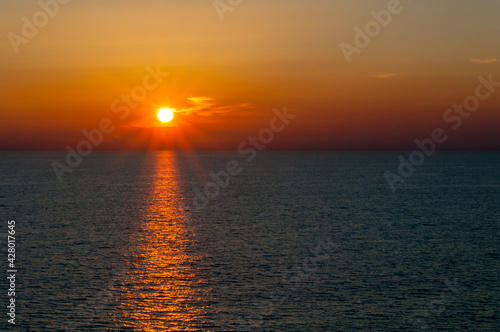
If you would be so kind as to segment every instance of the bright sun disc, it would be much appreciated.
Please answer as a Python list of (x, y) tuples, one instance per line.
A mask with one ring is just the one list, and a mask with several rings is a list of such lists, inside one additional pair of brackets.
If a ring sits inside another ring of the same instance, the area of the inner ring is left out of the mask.
[(168, 122), (172, 120), (173, 118), (173, 110), (171, 109), (165, 108), (161, 108), (158, 113), (158, 119), (162, 122)]

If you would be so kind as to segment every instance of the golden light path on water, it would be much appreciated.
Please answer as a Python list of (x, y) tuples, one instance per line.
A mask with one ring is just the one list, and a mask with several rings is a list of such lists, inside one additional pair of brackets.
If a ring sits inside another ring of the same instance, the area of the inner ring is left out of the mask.
[(191, 233), (186, 225), (188, 221), (179, 208), (181, 191), (178, 182), (178, 171), (173, 152), (157, 153), (153, 157), (154, 176), (145, 214), (138, 231), (132, 238), (133, 254), (128, 263), (129, 267), (125, 271), (118, 312), (120, 317), (114, 317), (116, 325), (142, 331), (192, 331), (199, 330), (199, 324), (211, 326), (204, 318), (205, 309), (204, 305), (207, 292), (203, 287), (203, 280), (195, 272), (195, 262), (199, 259), (196, 255), (194, 239), (195, 235)]

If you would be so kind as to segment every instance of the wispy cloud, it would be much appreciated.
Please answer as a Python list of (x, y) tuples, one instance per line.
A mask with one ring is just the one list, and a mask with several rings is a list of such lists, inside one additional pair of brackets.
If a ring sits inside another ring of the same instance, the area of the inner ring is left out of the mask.
[(193, 114), (207, 116), (218, 114), (220, 115), (239, 111), (248, 110), (252, 108), (249, 103), (229, 104), (224, 104), (216, 101), (215, 99), (207, 97), (189, 97), (187, 99), (190, 105), (186, 108), (179, 111), (188, 114)]
[(383, 73), (375, 75), (373, 77), (381, 79), (385, 79), (400, 75), (402, 74), (400, 73)]
[(500, 61), (500, 59), (495, 58), (491, 58), (489, 59), (470, 59), (471, 62), (478, 64), (487, 64), (494, 63)]

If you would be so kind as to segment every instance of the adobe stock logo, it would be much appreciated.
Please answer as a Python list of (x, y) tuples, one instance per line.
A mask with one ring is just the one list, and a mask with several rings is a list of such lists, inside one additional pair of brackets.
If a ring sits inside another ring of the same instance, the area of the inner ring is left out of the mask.
[[(425, 163), (427, 159), (431, 157), (436, 150), (438, 145), (444, 143), (449, 139), (445, 129), (439, 127), (432, 130), (429, 137), (422, 140), (417, 139), (413, 140), (418, 149), (411, 151), (407, 158), (399, 155), (398, 159), (400, 163), (397, 168), (397, 174), (389, 171), (384, 172), (384, 176), (391, 191), (396, 192), (396, 183), (404, 183), (406, 179), (414, 174), (417, 168)], [(461, 104), (455, 103), (452, 108), (447, 109), (442, 116), (443, 122), (450, 125), (451, 130), (455, 131), (461, 128), (464, 120), (470, 118), (473, 113), (479, 110), (482, 101), (489, 99), (496, 91), (500, 86), (500, 82), (493, 81), (493, 74), (489, 74), (487, 78), (480, 76), (477, 78), (479, 82), (475, 89), (474, 93), (466, 97)]]
[(387, 28), (392, 21), (393, 16), (402, 13), (404, 8), (400, 0), (390, 0), (387, 5), (387, 9), (383, 9), (379, 11), (372, 10), (370, 13), (374, 19), (365, 24), (364, 30), (357, 26), (354, 28), (355, 34), (353, 41), (354, 45), (344, 42), (340, 43), (340, 48), (348, 64), (352, 63), (352, 56), (355, 54), (360, 54), (362, 50), (369, 46), (374, 38), (378, 37), (381, 33), (383, 28)]
[(225, 17), (224, 16), (225, 13), (229, 11), (230, 12), (234, 11), (235, 8), (239, 6), (243, 3), (243, 0), (214, 0), (213, 3), (214, 8), (218, 15), (221, 21), (224, 21)]
[[(273, 108), (274, 117), (271, 118), (267, 127), (261, 128), (257, 134), (249, 136), (238, 145), (238, 154), (242, 156), (247, 156), (243, 162), (233, 159), (227, 162), (226, 167), (217, 173), (211, 172), (210, 177), (213, 181), (206, 183), (202, 191), (197, 188), (192, 189), (194, 193), (193, 206), (197, 211), (200, 211), (208, 207), (210, 200), (214, 200), (221, 192), (221, 188), (226, 188), (230, 184), (232, 179), (243, 171), (243, 166), (247, 166), (254, 161), (257, 156), (258, 152), (265, 150), (267, 146), (273, 142), (277, 134), (282, 132), (291, 122), (297, 115), (288, 112), (285, 106), (282, 111)], [(183, 207), (184, 210), (189, 210), (192, 208)]]
[(60, 5), (67, 5), (72, 0), (40, 0), (38, 3), (41, 9), (33, 15), (31, 20), (24, 16), (21, 19), (23, 25), (21, 29), (21, 35), (11, 32), (7, 36), (15, 53), (19, 53), (20, 49), (18, 48), (23, 44), (28, 44), (31, 39), (35, 38), (39, 31), (39, 29), (45, 27), (49, 23), (50, 19), (55, 17), (60, 12)]
[(160, 64), (154, 69), (148, 65), (145, 69), (147, 73), (143, 78), (141, 85), (137, 85), (131, 89), (129, 94), (122, 94), (120, 98), (115, 99), (111, 104), (111, 112), (116, 114), (119, 119), (103, 118), (99, 121), (97, 128), (89, 130), (85, 129), (81, 132), (84, 137), (76, 145), (76, 149), (67, 144), (66, 149), (67, 152), (65, 162), (53, 161), (51, 165), (56, 176), (59, 182), (62, 182), (65, 174), (70, 173), (81, 164), (85, 157), (88, 157), (103, 141), (106, 134), (111, 134), (116, 128), (119, 123), (127, 118), (132, 110), (138, 107), (139, 103), (147, 99), (149, 92), (157, 88), (170, 73), (161, 71)]

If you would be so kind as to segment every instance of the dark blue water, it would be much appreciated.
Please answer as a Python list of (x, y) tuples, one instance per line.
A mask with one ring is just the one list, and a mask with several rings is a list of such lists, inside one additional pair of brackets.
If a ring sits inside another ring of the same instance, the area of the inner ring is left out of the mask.
[[(180, 153), (94, 152), (59, 183), (51, 166), (52, 161), (64, 162), (65, 154), (60, 152), (2, 152), (0, 190), (2, 267), (1, 300), (3, 321), (0, 330), (39, 331), (81, 331), (98, 330), (121, 331), (433, 331), (497, 331), (500, 327), (500, 235), (500, 153), (435, 153), (392, 193), (383, 174), (398, 169), (398, 153), (261, 153), (251, 163), (236, 153)], [(7, 220), (16, 220), (16, 328), (7, 324)], [(224, 176), (233, 159), (239, 163), (233, 170), (236, 175)], [(219, 174), (218, 185), (211, 173)]]

